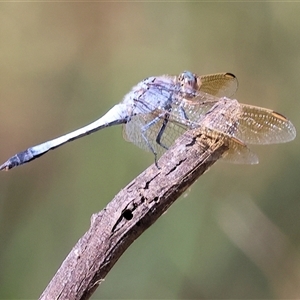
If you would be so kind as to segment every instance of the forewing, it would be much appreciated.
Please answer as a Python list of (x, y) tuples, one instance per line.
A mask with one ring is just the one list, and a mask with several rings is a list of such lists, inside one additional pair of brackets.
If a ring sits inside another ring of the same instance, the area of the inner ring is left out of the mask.
[(236, 91), (238, 87), (238, 81), (234, 74), (228, 73), (217, 73), (215, 74), (203, 75), (198, 77), (200, 81), (199, 86), (200, 84), (200, 91), (218, 97), (231, 97)]
[(287, 118), (280, 114), (271, 110), (259, 107), (249, 105), (241, 104), (242, 112), (237, 129), (234, 136), (241, 140), (247, 144), (267, 144), (282, 143), (290, 141), (294, 139), (296, 135), (296, 131), (294, 126)]

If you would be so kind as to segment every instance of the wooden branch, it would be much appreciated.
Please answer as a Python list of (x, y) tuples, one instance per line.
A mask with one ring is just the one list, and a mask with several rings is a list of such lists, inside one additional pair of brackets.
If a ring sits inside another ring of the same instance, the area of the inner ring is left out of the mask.
[[(44, 300), (63, 299), (73, 300), (78, 299), (89, 299), (110, 270), (127, 248), (168, 209), (175, 200), (212, 165), (217, 161), (228, 148), (225, 141), (207, 133), (203, 133), (203, 128), (198, 128), (187, 132), (175, 142), (174, 146), (162, 156), (158, 163), (159, 169), (153, 164), (117, 194), (113, 200), (101, 211), (92, 216), (90, 228), (78, 242), (69, 254), (43, 293), (39, 298)], [(229, 109), (220, 104), (222, 101), (212, 108), (201, 123), (207, 125), (219, 119), (223, 122), (224, 112)], [(233, 127), (234, 122), (226, 122), (229, 128)], [(231, 100), (237, 108), (236, 101)]]

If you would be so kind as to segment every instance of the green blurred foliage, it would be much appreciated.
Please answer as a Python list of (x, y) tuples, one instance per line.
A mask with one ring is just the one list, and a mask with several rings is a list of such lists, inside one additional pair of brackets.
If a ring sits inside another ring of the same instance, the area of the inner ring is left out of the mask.
[[(231, 72), (238, 76), (240, 84), (236, 97), (241, 102), (272, 108), (287, 116), (299, 127), (300, 29), (300, 3), (174, 2), (136, 2), (102, 3), (82, 2), (66, 3), (13, 2), (0, 4), (0, 120), (0, 157), (4, 160), (19, 151), (77, 128), (98, 118), (123, 97), (136, 83), (148, 76), (166, 74), (177, 74), (187, 69), (200, 74), (219, 72)], [(182, 197), (168, 212), (130, 247), (118, 262), (92, 298), (123, 299), (169, 298), (174, 299), (250, 299), (300, 298), (300, 200), (298, 138), (293, 143), (255, 148), (261, 162), (258, 166), (234, 165), (218, 163), (196, 183), (186, 197)], [(91, 215), (105, 207), (116, 193), (153, 162), (153, 156), (124, 141), (119, 127), (107, 129), (64, 146), (29, 164), (0, 175), (0, 299), (38, 298), (61, 263), (76, 242), (88, 228)]]

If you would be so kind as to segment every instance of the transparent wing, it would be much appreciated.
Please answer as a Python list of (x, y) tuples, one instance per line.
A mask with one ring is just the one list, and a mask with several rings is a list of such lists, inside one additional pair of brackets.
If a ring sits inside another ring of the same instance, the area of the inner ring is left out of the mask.
[(290, 141), (294, 139), (296, 135), (296, 130), (292, 123), (288, 119), (282, 115), (278, 113), (268, 109), (249, 105), (241, 104), (242, 112), (237, 129), (234, 136), (242, 141), (247, 144), (265, 144), (282, 143)]
[[(153, 121), (159, 115), (158, 111), (153, 113), (137, 115), (131, 118), (130, 122), (123, 125), (123, 135), (124, 139), (133, 143), (139, 147), (147, 151), (155, 151), (159, 157), (167, 150), (156, 142), (157, 138), (160, 131), (163, 125), (163, 119), (158, 119), (158, 121), (152, 125), (143, 132), (142, 128)], [(162, 134), (160, 143), (168, 148), (174, 143), (176, 139), (184, 133), (188, 128), (182, 124), (174, 122), (169, 121)]]
[[(246, 144), (271, 144), (287, 142), (293, 140), (296, 136), (296, 130), (293, 124), (284, 116), (272, 110), (260, 107), (245, 104), (241, 104), (241, 112), (234, 136)], [(196, 124), (200, 122), (209, 109), (219, 101), (220, 99), (200, 91), (193, 100), (183, 100), (181, 104), (171, 112), (176, 112), (174, 120), (180, 122), (181, 117), (178, 111), (182, 108), (191, 124)]]
[(228, 73), (215, 73), (217, 74), (213, 74), (198, 76), (198, 79), (200, 88), (199, 90), (205, 93), (218, 97), (231, 97), (236, 91), (238, 87), (238, 81), (234, 74)]

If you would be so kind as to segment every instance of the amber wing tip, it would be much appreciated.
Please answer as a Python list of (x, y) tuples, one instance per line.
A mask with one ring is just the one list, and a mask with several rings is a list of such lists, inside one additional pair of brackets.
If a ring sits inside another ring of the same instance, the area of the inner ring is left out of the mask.
[(236, 76), (232, 73), (228, 72), (227, 71), (225, 75), (232, 78), (236, 78)]
[(274, 117), (280, 120), (284, 123), (285, 123), (289, 130), (290, 137), (289, 138), (287, 141), (291, 141), (295, 139), (296, 135), (296, 129), (292, 122), (283, 115), (275, 111), (273, 111), (272, 114)]
[(277, 118), (285, 122), (289, 121), (288, 120), (285, 116), (280, 113), (279, 113), (275, 111), (273, 111), (272, 115)]

